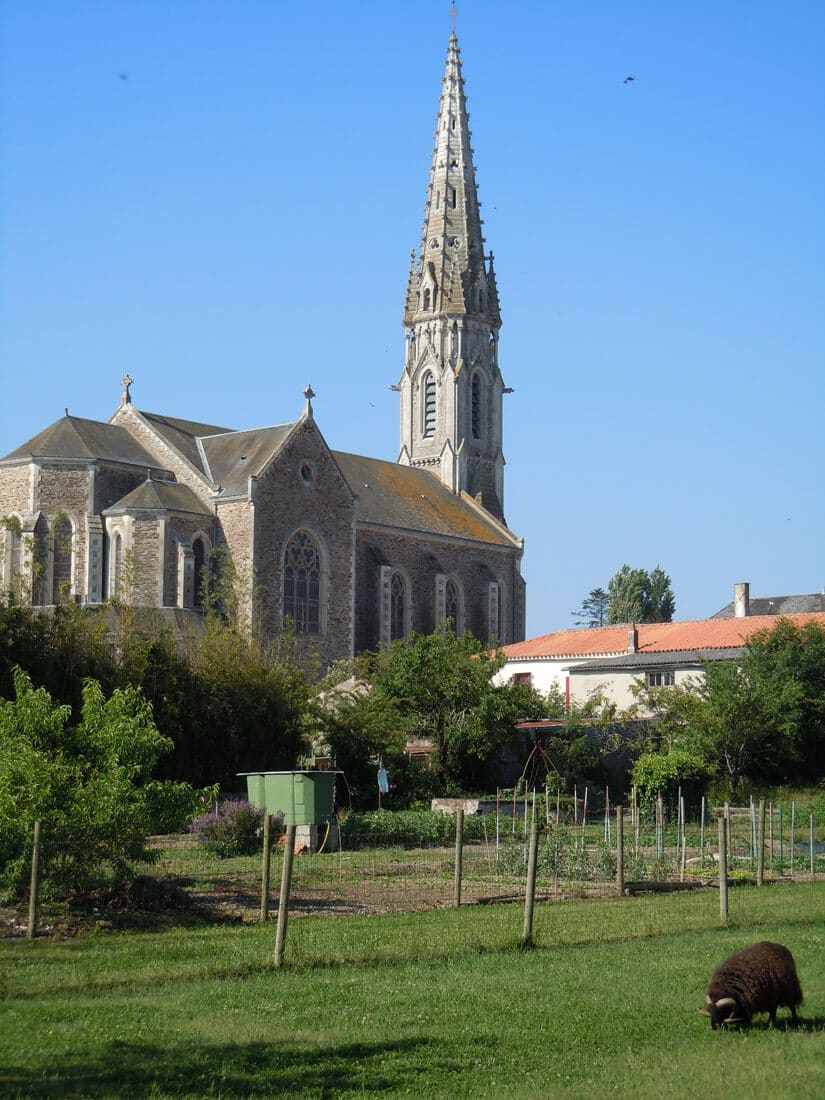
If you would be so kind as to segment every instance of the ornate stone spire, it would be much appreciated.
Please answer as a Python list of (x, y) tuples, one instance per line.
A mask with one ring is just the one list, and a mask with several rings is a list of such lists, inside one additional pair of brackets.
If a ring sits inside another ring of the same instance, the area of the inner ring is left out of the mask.
[(431, 468), (455, 492), (467, 491), (499, 519), (503, 519), (503, 472), (501, 398), (504, 388), (498, 365), (499, 298), (491, 256), (486, 259), (458, 38), (453, 31), (450, 37), (441, 92), (419, 255), (412, 253), (403, 318), (406, 334), (405, 367), (398, 388), (401, 393), (401, 463)]
[[(450, 38), (442, 87), (420, 250), (415, 274), (418, 280), (411, 279), (410, 290), (430, 286), (429, 309), (425, 309), (425, 297), (421, 294), (408, 295), (404, 321), (408, 326), (423, 312), (449, 312), (453, 315), (472, 314), (487, 316), (487, 290), (483, 248), (484, 244), (460, 54), (457, 37), (453, 32)], [(457, 302), (451, 293), (452, 273), (456, 264), (461, 274), (462, 295)]]

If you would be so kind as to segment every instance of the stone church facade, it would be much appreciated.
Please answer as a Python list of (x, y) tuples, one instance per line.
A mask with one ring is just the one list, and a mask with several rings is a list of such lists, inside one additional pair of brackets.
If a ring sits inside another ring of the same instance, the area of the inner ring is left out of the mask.
[(458, 43), (454, 34), (448, 46), (420, 253), (412, 258), (404, 308), (405, 352), (399, 390), (401, 411), (400, 452), (396, 463), (331, 450), (315, 421), (310, 387), (298, 420), (245, 432), (137, 410), (127, 375), (118, 408), (106, 423), (66, 415), (0, 461), (0, 590), (9, 598), (43, 607), (69, 600), (94, 607), (114, 600), (201, 615), (205, 581), (216, 557), (230, 558), (242, 622), (271, 638), (288, 625), (317, 652), (324, 665), (415, 632), (426, 633), (448, 620), (484, 641), (510, 643), (524, 638), (525, 590), (520, 571), (523, 543), (505, 524), (503, 504), (502, 395), (505, 391), (498, 363), (499, 305), (492, 255), (485, 257)]

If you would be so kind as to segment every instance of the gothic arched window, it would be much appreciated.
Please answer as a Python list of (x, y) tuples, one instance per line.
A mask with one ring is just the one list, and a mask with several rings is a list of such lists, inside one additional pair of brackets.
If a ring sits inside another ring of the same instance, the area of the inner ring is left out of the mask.
[(481, 380), (479, 375), (476, 371), (472, 377), (471, 388), (471, 423), (472, 437), (475, 439), (481, 439)]
[(18, 516), (12, 515), (6, 519), (3, 535), (4, 548), (3, 571), (3, 581), (4, 593), (13, 594), (19, 598), (21, 592), (23, 559), (22, 526)]
[(203, 608), (206, 594), (205, 589), (207, 557), (207, 549), (205, 541), (202, 537), (196, 537), (193, 541), (192, 545), (194, 569), (193, 574), (193, 599), (194, 607)]
[(57, 604), (68, 600), (70, 593), (72, 574), (73, 548), (73, 532), (71, 523), (67, 517), (63, 516), (55, 522), (52, 533), (52, 603)]
[(457, 635), (460, 631), (460, 604), (458, 587), (454, 580), (447, 580), (445, 588), (445, 619), (451, 621), (453, 630)]
[(406, 633), (407, 592), (405, 580), (400, 573), (396, 572), (392, 575), (390, 591), (390, 640), (393, 641), (405, 637)]
[(123, 562), (123, 539), (119, 532), (114, 535), (112, 542), (110, 560), (110, 577), (109, 594), (111, 598), (117, 599), (120, 594), (122, 580)]
[(49, 560), (49, 526), (44, 516), (40, 515), (35, 525), (33, 533), (32, 558), (33, 571), (32, 580), (32, 603), (37, 606), (45, 605), (46, 600)]
[(431, 438), (435, 435), (436, 421), (436, 383), (433, 373), (428, 371), (425, 375), (422, 382), (423, 398), (423, 415), (422, 430), (424, 438)]
[(287, 545), (284, 557), (284, 589), (283, 616), (290, 619), (297, 633), (306, 634), (320, 634), (321, 563), (318, 548), (311, 535), (303, 530), (295, 533)]

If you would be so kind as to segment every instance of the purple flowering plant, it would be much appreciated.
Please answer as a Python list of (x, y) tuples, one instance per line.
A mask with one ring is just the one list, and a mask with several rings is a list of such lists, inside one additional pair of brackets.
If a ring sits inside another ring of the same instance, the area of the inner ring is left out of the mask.
[(217, 804), (215, 811), (207, 813), (195, 819), (190, 826), (190, 832), (194, 833), (209, 852), (222, 858), (253, 854), (261, 849), (262, 830), (264, 811), (243, 800), (228, 800)]

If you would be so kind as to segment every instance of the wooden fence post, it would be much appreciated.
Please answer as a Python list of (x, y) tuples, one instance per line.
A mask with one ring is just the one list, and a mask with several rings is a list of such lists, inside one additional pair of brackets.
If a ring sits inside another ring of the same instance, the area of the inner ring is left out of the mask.
[(616, 864), (617, 868), (616, 877), (617, 893), (620, 898), (624, 893), (624, 840), (623, 817), (623, 808), (621, 804), (616, 806), (616, 827), (617, 849), (617, 859)]
[(34, 821), (32, 853), (28, 923), (27, 928), (27, 938), (32, 938), (36, 935), (39, 907), (40, 868), (41, 830), (41, 821)]
[(286, 829), (285, 845), (279, 896), (279, 903), (274, 960), (275, 967), (280, 969), (283, 959), (286, 936), (289, 901), (296, 834), (296, 825), (288, 825)]
[(271, 858), (271, 815), (265, 811), (263, 822), (262, 884), (261, 888), (260, 921), (265, 923), (268, 918)]
[(764, 882), (765, 850), (765, 836), (766, 806), (764, 800), (760, 800), (758, 806), (757, 833), (757, 853), (756, 880), (757, 886), (762, 886)]
[(455, 858), (454, 899), (454, 903), (455, 907), (460, 907), (461, 903), (462, 873), (463, 851), (463, 835), (464, 813), (463, 809), (459, 808), (456, 813)]
[(728, 819), (723, 815), (719, 820), (719, 882), (720, 904), (720, 916), (723, 923), (727, 923), (728, 917), (728, 874), (727, 845)]
[(522, 941), (523, 946), (530, 947), (534, 944), (532, 933), (536, 880), (538, 837), (538, 824), (534, 819), (532, 823), (530, 832), (525, 905), (524, 923)]

